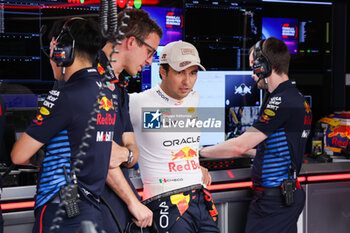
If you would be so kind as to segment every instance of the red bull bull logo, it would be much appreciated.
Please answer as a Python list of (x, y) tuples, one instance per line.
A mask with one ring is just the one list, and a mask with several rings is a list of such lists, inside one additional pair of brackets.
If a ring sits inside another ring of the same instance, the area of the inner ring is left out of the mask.
[(110, 109), (114, 109), (113, 104), (112, 98), (110, 101), (107, 97), (104, 97), (106, 96), (102, 97), (103, 98), (99, 99), (98, 100), (100, 104), (99, 109), (103, 108), (104, 110), (109, 111)]
[(304, 102), (305, 110), (307, 114), (311, 113), (311, 109), (307, 102), (305, 100)]
[(101, 63), (98, 63), (97, 68), (98, 71), (100, 75), (104, 74), (105, 73), (105, 69), (102, 67)]
[(194, 150), (187, 146), (183, 148), (179, 151), (175, 153), (174, 152), (170, 152), (172, 153), (172, 158), (173, 156), (172, 161), (173, 161), (177, 159), (190, 159), (194, 157), (198, 157), (197, 152), (197, 150)]
[(33, 120), (34, 123), (40, 126), (41, 125), (42, 125), (43, 118), (42, 115), (40, 115), (40, 114), (35, 117), (37, 118)]
[(171, 203), (174, 205), (176, 205), (180, 213), (180, 215), (184, 215), (182, 214), (188, 209), (190, 200), (190, 196), (189, 194), (187, 195), (180, 194), (176, 194), (171, 196), (170, 197)]
[[(200, 165), (198, 161), (198, 159), (193, 159), (194, 157), (198, 157), (197, 152), (197, 150), (194, 150), (188, 147), (185, 147), (176, 153), (172, 153), (172, 157), (173, 155), (172, 161), (179, 159), (179, 161), (177, 162), (172, 162), (168, 163), (169, 167), (169, 172), (175, 172), (188, 171), (193, 170), (200, 169)], [(185, 160), (185, 163), (182, 161)]]
[(328, 137), (333, 137), (338, 135), (342, 137), (348, 137), (346, 138), (350, 139), (350, 124), (349, 126), (347, 125), (341, 125), (334, 127), (335, 126), (330, 127), (331, 134), (330, 132), (328, 135)]

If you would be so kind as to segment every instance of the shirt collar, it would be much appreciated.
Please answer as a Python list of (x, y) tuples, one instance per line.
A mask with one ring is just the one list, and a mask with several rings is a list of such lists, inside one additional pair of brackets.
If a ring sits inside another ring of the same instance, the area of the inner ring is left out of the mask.
[(271, 95), (276, 94), (282, 92), (287, 89), (291, 88), (295, 87), (294, 86), (291, 82), (290, 80), (287, 80), (279, 84), (277, 88), (271, 93)]

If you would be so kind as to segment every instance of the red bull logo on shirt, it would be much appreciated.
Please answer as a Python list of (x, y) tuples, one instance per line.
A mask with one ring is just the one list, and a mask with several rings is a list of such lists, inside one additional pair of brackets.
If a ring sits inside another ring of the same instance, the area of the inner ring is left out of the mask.
[(194, 157), (198, 157), (197, 152), (197, 150), (194, 150), (187, 146), (183, 148), (179, 151), (175, 153), (173, 152), (171, 152), (173, 157), (172, 160), (173, 161), (177, 159), (190, 159)]
[(304, 104), (306, 113), (309, 113), (307, 114), (311, 113), (311, 109), (308, 103), (305, 101)]
[(34, 123), (40, 126), (41, 125), (42, 125), (43, 118), (42, 115), (40, 115), (40, 114), (35, 117), (37, 118), (33, 120)]
[(102, 97), (103, 98), (99, 99), (98, 100), (100, 104), (99, 109), (103, 108), (104, 110), (109, 111), (110, 109), (114, 109), (113, 104), (112, 98), (110, 101), (107, 97), (104, 97), (106, 96)]
[(107, 114), (104, 116), (100, 113), (97, 114), (97, 119), (96, 124), (99, 125), (115, 125), (116, 116), (115, 112), (114, 114), (105, 113)]
[(97, 68), (99, 74), (101, 75), (105, 73), (105, 69), (102, 67), (101, 63), (98, 63)]
[(178, 161), (177, 163), (173, 162), (169, 162), (169, 172), (173, 172), (188, 171), (193, 170), (200, 169), (200, 166), (197, 160), (191, 158), (198, 157), (197, 153), (197, 149), (195, 150), (191, 149), (191, 148), (187, 146), (176, 152), (177, 153), (172, 152), (172, 161), (177, 160), (185, 160), (185, 162)]

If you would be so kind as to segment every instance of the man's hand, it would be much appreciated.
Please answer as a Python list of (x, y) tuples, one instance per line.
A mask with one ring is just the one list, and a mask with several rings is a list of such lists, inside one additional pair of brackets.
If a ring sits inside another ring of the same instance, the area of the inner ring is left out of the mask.
[(202, 166), (200, 166), (201, 168), (203, 179), (203, 184), (206, 186), (210, 185), (212, 180), (211, 175), (209, 173), (208, 169)]
[(144, 205), (140, 202), (136, 202), (136, 201), (128, 205), (128, 208), (130, 212), (134, 217), (133, 220), (135, 224), (139, 227), (144, 228), (148, 226), (151, 226), (153, 222), (153, 213), (148, 207)]
[(111, 154), (109, 168), (112, 169), (118, 167), (124, 162), (128, 161), (129, 154), (129, 150), (125, 147), (120, 146), (116, 143), (113, 140), (112, 145)]

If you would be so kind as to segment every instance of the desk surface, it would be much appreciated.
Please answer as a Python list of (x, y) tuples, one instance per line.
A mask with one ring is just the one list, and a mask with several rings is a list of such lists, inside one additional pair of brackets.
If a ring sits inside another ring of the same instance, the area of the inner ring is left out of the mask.
[[(317, 163), (303, 164), (300, 174), (300, 176), (329, 174), (336, 173), (341, 173), (350, 172), (350, 162), (338, 162), (334, 163)], [(243, 168), (239, 169), (234, 169), (214, 171), (210, 171), (212, 178), (212, 183), (220, 183), (242, 181), (246, 181), (250, 180), (251, 170), (250, 168)], [(29, 199), (33, 198), (36, 188), (35, 184), (30, 186), (5, 187), (2, 194), (1, 199), (3, 201), (18, 199)], [(139, 177), (131, 178), (135, 188), (142, 188), (142, 183)]]

